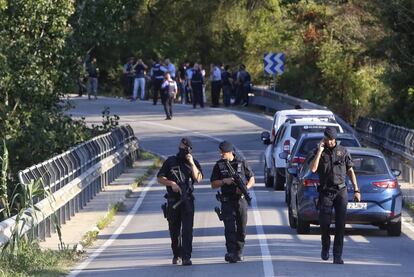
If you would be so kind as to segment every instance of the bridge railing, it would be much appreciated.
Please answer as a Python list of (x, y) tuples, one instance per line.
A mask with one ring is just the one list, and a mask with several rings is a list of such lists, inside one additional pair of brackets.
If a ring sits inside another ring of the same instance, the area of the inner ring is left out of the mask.
[[(406, 182), (413, 183), (414, 179), (414, 130), (409, 129), (371, 118), (360, 117), (357, 123), (356, 130), (339, 116), (335, 115), (337, 121), (345, 131), (356, 135), (361, 141), (365, 145), (382, 150), (386, 156), (389, 164), (393, 168), (401, 170), (401, 179)], [(290, 109), (298, 105), (302, 108), (315, 109), (326, 109), (328, 108), (305, 100), (264, 88), (253, 87), (251, 96), (249, 98), (249, 103), (271, 109), (275, 110)]]
[(388, 154), (389, 161), (392, 167), (396, 168), (402, 171), (402, 177), (404, 181), (413, 183), (414, 170), (413, 172), (414, 164), (414, 130), (403, 127), (372, 118), (360, 117), (357, 123), (356, 129), (361, 139), (365, 144), (382, 150)]
[[(23, 232), (27, 232), (34, 225), (34, 235), (42, 241), (56, 230), (51, 216), (55, 216), (59, 224), (63, 224), (78, 212), (99, 192), (123, 172), (128, 163), (137, 159), (139, 144), (131, 127), (127, 125), (116, 128), (112, 131), (96, 137), (74, 147), (67, 151), (44, 162), (18, 172), (19, 181), (24, 185), (34, 181), (39, 181), (45, 189), (53, 195), (44, 199), (35, 199), (35, 203), (41, 212), (27, 211), (32, 214), (36, 212), (36, 216), (26, 217), (27, 223), (23, 226)], [(8, 241), (16, 224), (16, 218), (13, 217), (0, 222), (0, 245)], [(39, 222), (32, 222), (36, 218)]]

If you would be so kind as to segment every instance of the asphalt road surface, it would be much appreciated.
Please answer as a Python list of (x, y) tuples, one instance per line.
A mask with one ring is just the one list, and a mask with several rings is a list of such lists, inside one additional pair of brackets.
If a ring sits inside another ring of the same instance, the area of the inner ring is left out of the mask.
[[(76, 108), (69, 113), (76, 117), (84, 116), (89, 124), (101, 122), (101, 113), (105, 106), (110, 107), (111, 112), (120, 116), (120, 122), (130, 124), (140, 141), (142, 147), (165, 157), (176, 154), (179, 140), (182, 136), (188, 136), (192, 138), (194, 157), (201, 163), (204, 173), (204, 180), (195, 187), (195, 215), (192, 266), (187, 267), (171, 264), (172, 255), (167, 224), (161, 213), (160, 206), (164, 201), (165, 188), (157, 184), (155, 180), (142, 189), (139, 197), (133, 200), (133, 207), (112, 229), (101, 235), (98, 243), (90, 250), (89, 257), (72, 271), (71, 276), (193, 276), (319, 276), (414, 276), (414, 227), (404, 223), (402, 237), (388, 237), (384, 231), (372, 226), (347, 226), (343, 257), (346, 265), (334, 265), (331, 261), (321, 261), (320, 256), (320, 235), (318, 226), (313, 226), (310, 235), (299, 235), (289, 227), (286, 207), (284, 203), (284, 193), (265, 188), (263, 181), (263, 161), (262, 154), (265, 146), (260, 142), (260, 132), (270, 129), (271, 117), (238, 111), (215, 108), (194, 109), (189, 105), (174, 105), (174, 119), (167, 122), (161, 105), (154, 106), (149, 101), (137, 102), (102, 97), (96, 101), (92, 100), (72, 98)], [(219, 159), (218, 144), (223, 139), (231, 141), (247, 159), (256, 174), (256, 184), (251, 194), (254, 199), (252, 206), (249, 210), (246, 243), (244, 251), (244, 261), (236, 264), (227, 264), (224, 260), (225, 249), (224, 228), (214, 212), (214, 207), (219, 204), (215, 199), (215, 190), (211, 189), (209, 180), (213, 164)]]

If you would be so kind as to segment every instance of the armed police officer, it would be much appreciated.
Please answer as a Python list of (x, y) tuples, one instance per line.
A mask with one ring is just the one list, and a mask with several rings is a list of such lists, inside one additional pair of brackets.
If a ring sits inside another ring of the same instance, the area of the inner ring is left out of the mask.
[(345, 147), (338, 145), (336, 141), (337, 133), (336, 128), (328, 126), (324, 132), (324, 139), (318, 145), (314, 159), (312, 160), (310, 169), (313, 173), (317, 172), (319, 176), (320, 184), (318, 188), (319, 194), (319, 218), (322, 235), (321, 237), (322, 245), (321, 257), (324, 261), (329, 259), (330, 242), (331, 238), (329, 233), (330, 229), (332, 209), (335, 208), (335, 236), (333, 250), (333, 264), (344, 264), (342, 257), (343, 245), (348, 197), (347, 187), (345, 183), (346, 174), (348, 175), (353, 185), (354, 191), (354, 200), (359, 202), (361, 199), (361, 195), (359, 191), (355, 174), (353, 170), (353, 163), (350, 155)]
[[(247, 206), (251, 199), (247, 191), (255, 184), (255, 180), (253, 172), (245, 160), (237, 156), (234, 152), (233, 146), (230, 142), (224, 141), (219, 144), (221, 159), (217, 161), (213, 169), (212, 174), (210, 179), (212, 188), (220, 188), (221, 192), (216, 196), (221, 203), (221, 211), (215, 210), (219, 215), (220, 220), (224, 221), (226, 245), (227, 251), (225, 255), (225, 261), (231, 263), (235, 263), (242, 260), (242, 254), (246, 236), (247, 214)], [(247, 183), (243, 183), (244, 188), (239, 187), (238, 178), (233, 174), (235, 173), (242, 178), (247, 180)]]
[(182, 265), (192, 265), (191, 258), (193, 234), (194, 209), (193, 184), (202, 180), (202, 174), (201, 167), (198, 161), (193, 159), (192, 152), (192, 144), (189, 138), (182, 138), (179, 145), (179, 151), (177, 155), (169, 157), (162, 166), (157, 175), (159, 183), (167, 187), (167, 193), (165, 197), (167, 200), (167, 206), (163, 205), (164, 214), (168, 220), (171, 243), (173, 254), (172, 264), (177, 264), (182, 257)]

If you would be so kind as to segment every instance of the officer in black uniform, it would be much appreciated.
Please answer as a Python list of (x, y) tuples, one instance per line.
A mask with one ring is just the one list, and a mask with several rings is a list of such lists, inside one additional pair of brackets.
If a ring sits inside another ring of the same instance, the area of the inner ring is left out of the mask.
[(234, 180), (231, 176), (225, 164), (227, 159), (236, 172), (237, 172), (244, 178), (246, 178), (247, 182), (246, 186), (248, 189), (254, 186), (255, 180), (253, 172), (245, 160), (235, 155), (233, 146), (230, 142), (224, 141), (219, 144), (221, 159), (217, 161), (213, 169), (212, 174), (210, 179), (212, 188), (221, 188), (221, 193), (218, 197), (221, 203), (221, 216), (224, 222), (226, 243), (227, 252), (224, 260), (230, 263), (235, 263), (242, 260), (242, 253), (245, 242), (247, 218), (247, 204), (246, 200), (239, 189), (234, 185)]
[(315, 156), (311, 163), (311, 171), (319, 173), (320, 185), (318, 188), (319, 194), (319, 218), (322, 235), (321, 237), (322, 245), (321, 257), (324, 261), (329, 259), (330, 240), (331, 240), (329, 233), (330, 229), (332, 209), (335, 208), (335, 235), (333, 251), (333, 264), (343, 264), (342, 253), (345, 228), (346, 214), (348, 199), (347, 187), (345, 183), (346, 174), (348, 175), (353, 185), (354, 191), (354, 200), (359, 202), (361, 198), (357, 183), (356, 177), (352, 167), (353, 163), (351, 157), (346, 148), (336, 143), (337, 132), (335, 127), (328, 126), (324, 132), (324, 139), (318, 144), (318, 148), (315, 151)]
[(202, 181), (202, 174), (201, 167), (198, 161), (194, 160), (192, 156), (192, 144), (189, 138), (182, 138), (179, 145), (179, 151), (177, 155), (169, 157), (163, 164), (157, 175), (159, 183), (166, 186), (167, 190), (165, 197), (167, 200), (167, 205), (163, 207), (166, 216), (168, 221), (171, 240), (171, 244), (173, 255), (172, 263), (177, 264), (182, 257), (182, 265), (192, 265), (191, 259), (193, 232), (194, 210), (193, 183)]

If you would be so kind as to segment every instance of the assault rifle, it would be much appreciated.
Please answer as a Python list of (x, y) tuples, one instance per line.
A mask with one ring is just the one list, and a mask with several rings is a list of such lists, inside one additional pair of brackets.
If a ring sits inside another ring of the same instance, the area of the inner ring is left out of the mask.
[[(180, 200), (173, 205), (172, 208), (175, 209), (183, 202), (187, 199), (189, 193), (191, 193), (190, 184), (185, 192), (181, 191), (181, 195)], [(177, 186), (178, 184), (180, 188), (184, 188), (185, 186), (185, 184), (183, 180), (177, 174), (174, 170), (171, 170), (171, 171), (174, 176), (176, 180)], [(180, 175), (181, 177), (181, 174)]]
[(249, 206), (251, 206), (251, 201), (252, 199), (248, 192), (248, 190), (246, 184), (246, 183), (239, 173), (235, 171), (228, 160), (227, 161), (226, 159), (225, 164), (229, 173), (234, 180), (234, 181), (236, 185), (240, 190), (244, 196)]

